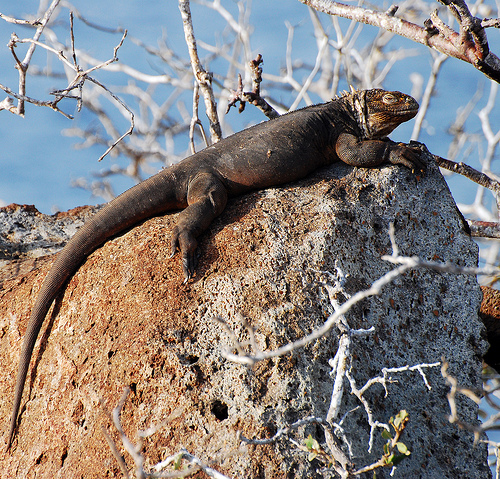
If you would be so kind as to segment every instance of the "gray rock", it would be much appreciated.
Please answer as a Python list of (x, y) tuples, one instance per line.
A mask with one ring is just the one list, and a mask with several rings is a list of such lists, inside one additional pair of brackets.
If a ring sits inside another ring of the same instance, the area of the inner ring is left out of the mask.
[(41, 214), (33, 205), (19, 205), (13, 204), (0, 208), (0, 267), (10, 260), (17, 259), (34, 258), (54, 253), (60, 250), (64, 245), (75, 233), (88, 217), (92, 215), (97, 211), (98, 207), (88, 206), (74, 209), (67, 212), (50, 215)]

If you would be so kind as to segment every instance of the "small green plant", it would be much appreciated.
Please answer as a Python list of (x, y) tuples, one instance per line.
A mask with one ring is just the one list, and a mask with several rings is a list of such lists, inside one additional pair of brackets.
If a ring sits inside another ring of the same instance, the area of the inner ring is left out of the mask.
[(369, 471), (373, 471), (373, 477), (376, 478), (376, 474), (375, 470), (380, 467), (396, 467), (403, 459), (411, 454), (406, 445), (399, 440), (409, 420), (409, 415), (406, 410), (401, 410), (396, 416), (390, 418), (389, 423), (394, 430), (394, 437), (389, 430), (384, 429), (381, 436), (388, 441), (383, 445), (383, 455), (377, 462), (351, 473), (355, 476)]
[(399, 440), (409, 418), (407, 411), (401, 410), (396, 416), (395, 418), (391, 417), (389, 423), (393, 428), (395, 432), (394, 437), (392, 437), (391, 433), (385, 429), (382, 432), (382, 437), (388, 441), (384, 446), (384, 454), (381, 459), (384, 463), (385, 466), (395, 466), (400, 463), (403, 459), (411, 454), (406, 445)]
[[(393, 434), (385, 428), (382, 432), (382, 437), (387, 440), (383, 447), (383, 455), (377, 462), (356, 471), (351, 471), (348, 477), (356, 476), (372, 470), (375, 478), (376, 474), (375, 470), (380, 467), (395, 467), (404, 459), (411, 454), (406, 444), (400, 441), (401, 436), (409, 420), (409, 415), (406, 410), (401, 410), (396, 416), (390, 418), (389, 423), (394, 430)], [(319, 459), (326, 463), (331, 467), (335, 461), (320, 445), (310, 434), (304, 441), (304, 446), (298, 445), (300, 449), (308, 453), (308, 460), (311, 461), (315, 459)]]
[(308, 457), (308, 461), (311, 461), (317, 458), (325, 463), (330, 467), (333, 463), (333, 458), (323, 449), (321, 447), (317, 440), (313, 438), (310, 433), (304, 441), (304, 446), (299, 446), (300, 449), (304, 451), (309, 453)]
[(173, 463), (174, 470), (176, 471), (180, 471), (182, 468), (183, 455), (184, 454), (180, 453), (178, 454), (177, 454)]
[(308, 437), (304, 442), (306, 447), (309, 452), (308, 460), (311, 461), (315, 459), (318, 455), (323, 453), (324, 452), (321, 448), (317, 440), (312, 437), (310, 433)]

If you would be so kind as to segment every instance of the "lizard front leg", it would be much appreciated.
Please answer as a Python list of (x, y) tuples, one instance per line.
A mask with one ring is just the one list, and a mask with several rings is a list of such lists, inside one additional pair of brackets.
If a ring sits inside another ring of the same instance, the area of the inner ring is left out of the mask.
[(371, 139), (361, 140), (354, 135), (346, 133), (341, 133), (336, 141), (335, 150), (340, 160), (352, 166), (365, 167), (369, 167), (376, 166), (386, 161), (395, 164), (402, 164), (412, 170), (425, 170), (426, 164), (422, 161), (417, 147), (413, 147), (400, 143), (396, 143), (388, 139)]
[(214, 218), (218, 216), (225, 208), (227, 201), (227, 190), (221, 181), (216, 175), (206, 172), (197, 174), (189, 184), (187, 198), (188, 205), (179, 215), (179, 219), (174, 229), (171, 244), (171, 256), (174, 256), (177, 250), (181, 250), (183, 270), (185, 278), (185, 282), (193, 276), (197, 264), (196, 253), (198, 243), (196, 238), (209, 227)]

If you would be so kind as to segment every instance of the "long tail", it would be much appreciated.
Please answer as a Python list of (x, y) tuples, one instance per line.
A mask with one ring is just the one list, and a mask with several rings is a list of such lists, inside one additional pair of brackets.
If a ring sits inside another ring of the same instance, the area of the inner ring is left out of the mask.
[(167, 211), (177, 209), (185, 206), (181, 200), (176, 199), (173, 178), (167, 169), (128, 190), (107, 205), (89, 220), (81, 228), (58, 255), (52, 267), (46, 277), (39, 292), (28, 323), (22, 347), (16, 382), (7, 450), (9, 450), (13, 440), (25, 383), (34, 347), (39, 333), (49, 309), (64, 284), (77, 270), (90, 253), (110, 238), (143, 220)]

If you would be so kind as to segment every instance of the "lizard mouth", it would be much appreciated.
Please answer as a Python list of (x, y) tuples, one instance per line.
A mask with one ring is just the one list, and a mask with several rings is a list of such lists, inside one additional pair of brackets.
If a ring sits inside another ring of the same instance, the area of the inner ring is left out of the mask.
[(411, 118), (416, 115), (419, 109), (419, 108), (418, 104), (415, 108), (415, 106), (409, 107), (396, 112), (392, 112), (391, 115), (397, 114), (395, 115), (399, 116), (407, 116)]

